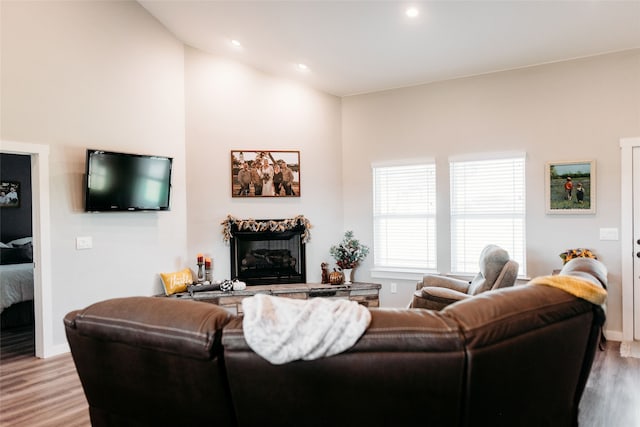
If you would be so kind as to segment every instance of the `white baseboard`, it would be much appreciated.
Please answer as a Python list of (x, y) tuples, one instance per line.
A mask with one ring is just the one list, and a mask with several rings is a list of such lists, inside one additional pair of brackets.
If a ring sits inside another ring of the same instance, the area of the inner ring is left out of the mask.
[(627, 357), (640, 358), (640, 341), (622, 341), (620, 348), (620, 353), (622, 357)]
[(605, 336), (608, 341), (613, 341), (620, 342), (620, 356), (625, 357), (640, 358), (640, 341), (626, 341), (623, 339), (623, 335), (621, 331), (617, 331), (605, 330), (604, 333)]
[(63, 344), (61, 344), (53, 346), (49, 346), (46, 350), (47, 350), (43, 356), (43, 358), (47, 358), (59, 355), (70, 352), (70, 348), (67, 342)]
[(623, 335), (621, 331), (605, 330), (604, 333), (605, 338), (610, 341), (614, 341), (621, 342), (623, 341)]

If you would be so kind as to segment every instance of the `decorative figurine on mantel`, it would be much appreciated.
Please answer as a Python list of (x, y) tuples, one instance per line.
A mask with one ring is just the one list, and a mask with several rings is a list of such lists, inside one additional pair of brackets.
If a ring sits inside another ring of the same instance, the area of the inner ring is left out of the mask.
[(330, 273), (329, 274), (329, 283), (332, 285), (338, 285), (342, 284), (344, 280), (344, 276), (342, 272), (335, 269)]
[(322, 262), (321, 265), (322, 274), (322, 278), (321, 283), (324, 284), (328, 284), (330, 283), (329, 276), (329, 272), (328, 267), (329, 269), (329, 264), (325, 262)]

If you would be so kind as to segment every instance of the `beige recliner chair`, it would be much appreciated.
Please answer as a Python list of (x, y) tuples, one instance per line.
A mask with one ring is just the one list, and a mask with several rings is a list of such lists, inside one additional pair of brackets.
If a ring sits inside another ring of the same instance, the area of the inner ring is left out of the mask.
[(479, 261), (480, 271), (471, 282), (439, 275), (427, 275), (417, 284), (411, 305), (412, 308), (425, 308), (435, 310), (439, 310), (455, 302), (489, 290), (513, 286), (517, 277), (519, 266), (517, 262), (510, 259), (508, 252), (496, 245), (488, 245), (482, 250)]

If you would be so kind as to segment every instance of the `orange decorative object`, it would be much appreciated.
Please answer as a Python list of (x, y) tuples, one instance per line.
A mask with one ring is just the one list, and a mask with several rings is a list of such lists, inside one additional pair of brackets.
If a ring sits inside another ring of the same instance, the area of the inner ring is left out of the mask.
[(334, 271), (329, 274), (329, 280), (330, 284), (334, 285), (338, 285), (342, 283), (344, 279), (344, 276), (342, 272), (333, 270)]

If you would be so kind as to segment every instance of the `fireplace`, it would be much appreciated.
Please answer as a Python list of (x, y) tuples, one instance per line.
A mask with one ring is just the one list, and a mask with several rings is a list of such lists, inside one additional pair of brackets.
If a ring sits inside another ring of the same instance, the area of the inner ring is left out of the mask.
[[(306, 228), (304, 224), (300, 224), (281, 230), (240, 230), (236, 223), (231, 228), (230, 250), (231, 262), (231, 278), (236, 278), (244, 282), (248, 285), (264, 285), (298, 283), (306, 283), (306, 276), (305, 244), (303, 238)], [(270, 222), (263, 219), (263, 223)]]

